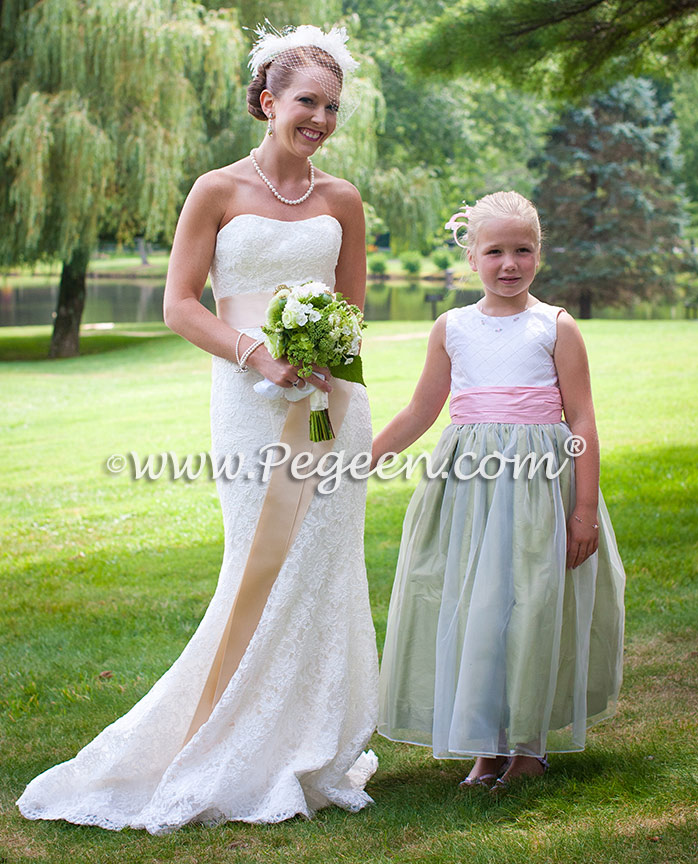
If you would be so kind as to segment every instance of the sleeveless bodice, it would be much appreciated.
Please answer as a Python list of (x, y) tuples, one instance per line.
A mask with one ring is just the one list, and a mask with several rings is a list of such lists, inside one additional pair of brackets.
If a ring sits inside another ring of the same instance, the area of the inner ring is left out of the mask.
[(485, 315), (474, 305), (452, 309), (447, 313), (446, 336), (446, 349), (451, 361), (451, 392), (455, 394), (468, 388), (494, 386), (522, 386), (549, 387), (559, 385), (553, 358), (557, 327), (557, 317), (562, 308), (539, 302), (528, 309), (514, 316), (498, 317)]
[(217, 301), (223, 298), (239, 294), (270, 292), (281, 283), (296, 283), (317, 279), (334, 288), (336, 267), (342, 240), (342, 228), (338, 220), (328, 214), (297, 221), (283, 221), (252, 214), (240, 214), (227, 223), (218, 233), (210, 274), (214, 297)]

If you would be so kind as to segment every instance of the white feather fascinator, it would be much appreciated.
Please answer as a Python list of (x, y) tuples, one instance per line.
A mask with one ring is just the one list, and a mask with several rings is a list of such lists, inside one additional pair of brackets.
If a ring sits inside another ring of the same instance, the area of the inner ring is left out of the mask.
[(255, 30), (257, 39), (250, 52), (249, 68), (254, 76), (260, 66), (270, 62), (281, 53), (290, 49), (308, 46), (316, 46), (331, 56), (338, 64), (344, 74), (353, 72), (360, 66), (354, 59), (346, 46), (348, 36), (344, 27), (333, 27), (328, 33), (313, 25), (289, 26), (278, 32), (267, 20), (264, 26), (258, 26)]

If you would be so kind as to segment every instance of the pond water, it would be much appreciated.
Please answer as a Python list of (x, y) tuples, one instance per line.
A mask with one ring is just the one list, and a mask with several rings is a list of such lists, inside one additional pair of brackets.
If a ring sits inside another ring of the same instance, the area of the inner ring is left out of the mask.
[[(365, 316), (367, 321), (394, 320), (431, 320), (446, 309), (476, 301), (482, 294), (477, 290), (449, 290), (439, 281), (402, 283), (386, 281), (369, 281), (366, 295)], [(106, 322), (151, 322), (162, 321), (162, 305), (164, 281), (160, 279), (140, 280), (121, 280), (100, 279), (88, 281), (86, 303), (82, 321), (86, 324)], [(0, 326), (14, 326), (52, 324), (58, 296), (58, 285), (36, 286), (29, 287), (6, 287), (0, 290)], [(209, 309), (214, 310), (214, 303), (210, 288), (206, 288), (201, 300)]]

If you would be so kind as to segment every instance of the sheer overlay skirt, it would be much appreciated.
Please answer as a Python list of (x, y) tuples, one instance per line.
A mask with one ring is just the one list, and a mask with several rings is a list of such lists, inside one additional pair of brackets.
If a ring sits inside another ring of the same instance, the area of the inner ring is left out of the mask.
[[(447, 427), (433, 455), (432, 466), (442, 466), (448, 476), (421, 480), (408, 507), (391, 602), (380, 683), (379, 732), (390, 739), (431, 746), (437, 758), (458, 758), (471, 755), (524, 753), (533, 755), (584, 749), (586, 728), (614, 713), (622, 675), (624, 572), (603, 498), (599, 504), (600, 543), (598, 552), (574, 570), (566, 570), (566, 521), (574, 505), (574, 468), (564, 446), (571, 433), (565, 423), (541, 425), (482, 423)], [(549, 456), (529, 480), (526, 455)], [(473, 473), (489, 453), (505, 457), (488, 460), (476, 476), (459, 480), (454, 470), (458, 459), (461, 478)], [(515, 465), (523, 466), (516, 479)]]

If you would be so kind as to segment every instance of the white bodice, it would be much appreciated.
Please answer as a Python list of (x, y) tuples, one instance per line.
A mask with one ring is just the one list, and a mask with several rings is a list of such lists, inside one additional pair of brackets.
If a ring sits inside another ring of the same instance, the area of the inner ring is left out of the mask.
[(218, 300), (231, 295), (272, 291), (278, 284), (303, 282), (313, 279), (334, 287), (336, 266), (342, 241), (342, 227), (336, 218), (328, 214), (296, 221), (283, 221), (252, 214), (240, 214), (227, 223), (218, 233), (210, 274), (214, 298)]
[(447, 313), (446, 334), (446, 349), (451, 361), (451, 392), (456, 393), (471, 387), (494, 386), (558, 386), (558, 378), (553, 359), (557, 330), (557, 317), (562, 308), (540, 302), (515, 316), (498, 317), (485, 315), (474, 305), (452, 309)]

